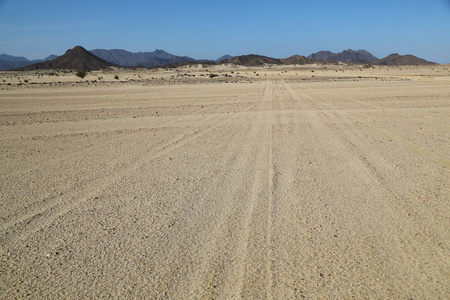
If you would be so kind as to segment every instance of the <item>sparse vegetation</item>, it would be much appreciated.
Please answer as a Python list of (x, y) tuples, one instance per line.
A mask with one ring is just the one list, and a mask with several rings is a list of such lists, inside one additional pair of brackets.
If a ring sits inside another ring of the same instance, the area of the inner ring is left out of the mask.
[(119, 76), (117, 75), (115, 75), (114, 78), (115, 80), (119, 80)]
[(88, 74), (84, 71), (82, 70), (80, 71), (79, 71), (75, 74), (76, 76), (81, 78), (82, 79)]

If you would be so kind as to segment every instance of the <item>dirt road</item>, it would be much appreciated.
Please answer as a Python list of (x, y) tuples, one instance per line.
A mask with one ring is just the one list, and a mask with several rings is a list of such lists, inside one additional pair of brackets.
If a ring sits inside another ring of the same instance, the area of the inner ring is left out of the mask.
[(450, 295), (450, 89), (447, 81), (298, 81), (268, 80), (252, 83), (198, 85), (47, 88), (30, 90), (22, 89), (0, 91), (0, 151), (2, 166), (0, 172), (0, 243), (0, 298), (117, 298), (166, 299), (444, 299)]

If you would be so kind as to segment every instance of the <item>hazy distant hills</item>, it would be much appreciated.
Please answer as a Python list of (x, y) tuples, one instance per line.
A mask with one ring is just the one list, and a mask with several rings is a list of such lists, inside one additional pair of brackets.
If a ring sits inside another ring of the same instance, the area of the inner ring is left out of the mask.
[(0, 71), (8, 70), (22, 67), (28, 65), (42, 62), (55, 59), (58, 56), (54, 55), (50, 55), (44, 59), (30, 60), (24, 57), (18, 57), (4, 54), (0, 54)]
[(229, 59), (233, 58), (233, 56), (226, 54), (228, 55), (221, 56), (220, 58), (216, 59), (215, 63), (216, 62), (220, 62), (220, 61)]
[(231, 64), (247, 66), (262, 66), (266, 64), (271, 64), (280, 65), (284, 63), (281, 60), (265, 56), (250, 54), (251, 55), (246, 55), (238, 56), (228, 59), (220, 61), (221, 64)]
[(321, 51), (312, 54), (307, 57), (315, 60), (320, 60), (339, 61), (349, 63), (370, 63), (379, 60), (378, 58), (374, 56), (370, 53), (364, 50), (359, 50), (355, 51), (355, 50), (348, 49), (338, 53), (334, 53), (329, 51)]
[(177, 56), (158, 49), (152, 52), (141, 52), (135, 53), (120, 49), (104, 50), (106, 49), (96, 49), (94, 50), (90, 50), (91, 53), (111, 63), (122, 66), (127, 67), (140, 66), (148, 68), (151, 68), (162, 65), (171, 64), (184, 61), (195, 61), (195, 59), (185, 56)]
[(380, 59), (374, 56), (370, 53), (364, 50), (353, 50), (349, 49), (338, 53), (334, 53), (329, 51), (321, 51), (312, 54), (307, 57), (315, 60), (338, 61), (357, 64), (360, 63), (368, 63), (376, 65), (427, 65), (436, 64), (436, 63), (425, 60), (412, 55), (400, 55), (396, 53), (390, 55), (384, 58)]
[(19, 57), (3, 54), (1, 54), (0, 57), (0, 61), (9, 62), (28, 62), (29, 60), (27, 58), (23, 57)]
[(349, 49), (338, 53), (334, 53), (329, 51), (321, 51), (312, 54), (307, 57), (298, 55), (294, 55), (287, 58), (279, 59), (255, 54), (236, 56), (225, 55), (216, 60), (196, 60), (190, 57), (184, 56), (177, 56), (161, 50), (156, 50), (152, 52), (139, 52), (135, 53), (120, 49), (114, 49), (110, 50), (102, 49), (97, 49), (88, 51), (79, 45), (58, 58), (56, 55), (51, 55), (42, 60), (29, 60), (24, 57), (20, 57), (3, 54), (0, 55), (0, 70), (12, 70), (62, 69), (95, 70), (102, 69), (112, 66), (153, 68), (156, 67), (173, 67), (204, 64), (209, 65), (218, 64), (229, 64), (253, 67), (257, 66), (272, 65), (294, 65), (317, 64), (335, 64), (341, 62), (353, 64), (396, 65), (425, 65), (436, 64), (412, 55), (406, 55), (392, 54), (382, 59), (378, 59), (370, 53), (364, 50), (353, 50)]
[(314, 64), (337, 63), (335, 62), (320, 60), (316, 60), (308, 58), (304, 56), (296, 55), (286, 58), (281, 59), (277, 59), (265, 56), (252, 54), (250, 55), (236, 56), (230, 59), (223, 60), (218, 63), (223, 64), (230, 64), (237, 65), (253, 67), (251, 66), (276, 65), (297, 65)]
[(311, 64), (316, 62), (312, 59), (308, 58), (304, 56), (297, 55), (293, 55), (293, 56), (283, 59), (280, 60), (285, 64), (294, 65), (298, 65)]
[(29, 65), (16, 69), (17, 70), (27, 71), (45, 69), (68, 69), (85, 70), (87, 71), (103, 69), (110, 67), (115, 65), (100, 58), (89, 52), (81, 46), (77, 46), (72, 49), (67, 50), (65, 54), (56, 58), (52, 60), (35, 64)]
[(436, 63), (424, 60), (413, 55), (400, 55), (396, 53), (395, 53), (386, 57), (375, 62), (376, 65), (431, 65), (436, 64)]

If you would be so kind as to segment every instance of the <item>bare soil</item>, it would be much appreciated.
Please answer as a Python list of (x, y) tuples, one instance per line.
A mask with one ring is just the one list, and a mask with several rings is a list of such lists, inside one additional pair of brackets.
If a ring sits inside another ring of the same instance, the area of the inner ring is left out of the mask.
[(317, 66), (270, 68), (190, 68), (174, 70), (92, 72), (83, 80), (70, 73), (0, 72), (0, 299), (31, 298), (37, 299), (90, 298), (188, 299), (443, 299), (450, 295), (450, 74), (446, 65), (429, 67), (364, 67)]

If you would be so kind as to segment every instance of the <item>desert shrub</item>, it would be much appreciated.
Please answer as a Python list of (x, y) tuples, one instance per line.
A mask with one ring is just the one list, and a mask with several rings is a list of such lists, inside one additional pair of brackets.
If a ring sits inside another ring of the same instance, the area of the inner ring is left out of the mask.
[(82, 79), (86, 76), (86, 72), (84, 71), (79, 71), (75, 74), (78, 78), (79, 77)]
[(118, 77), (120, 76), (116, 75), (115, 74), (114, 79), (118, 80), (120, 78)]
[(28, 83), (28, 80), (26, 79), (23, 81), (26, 83)]

